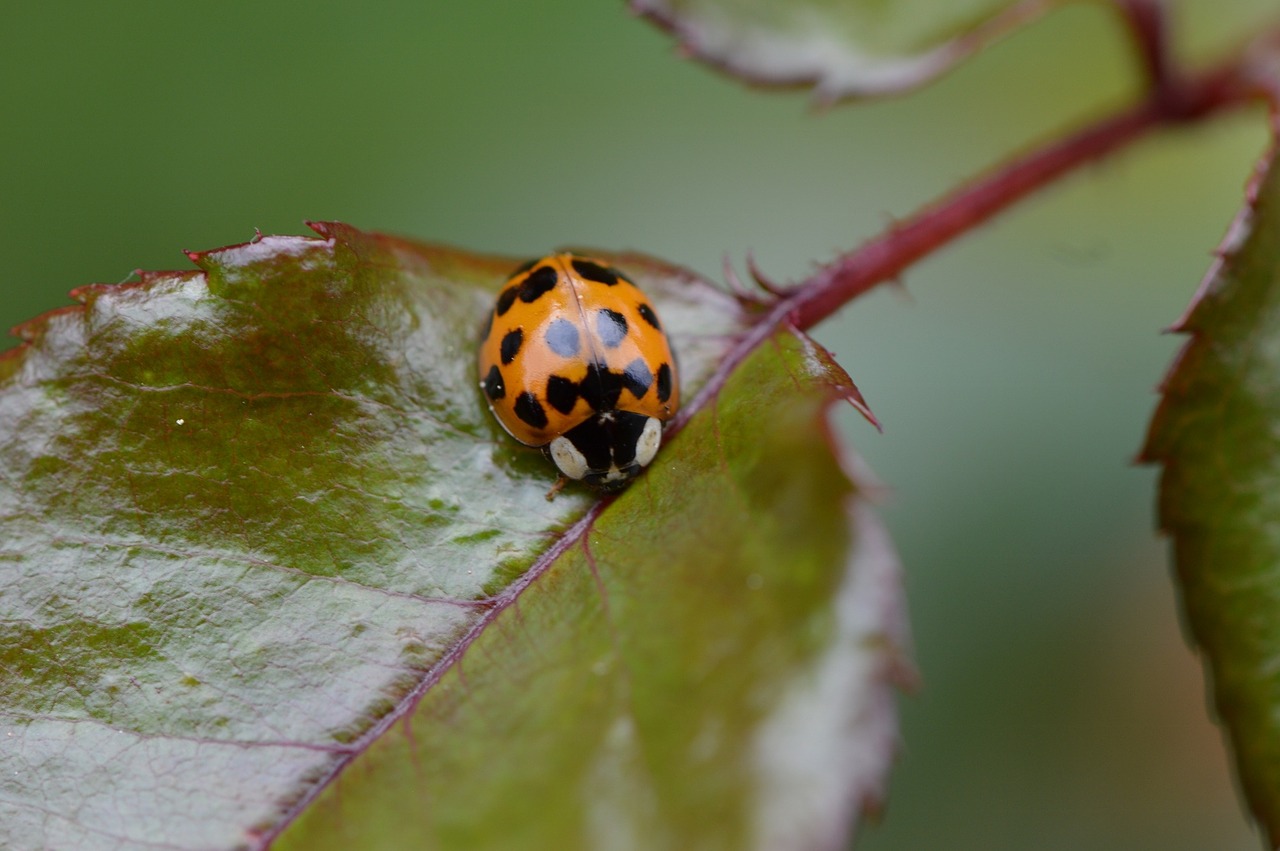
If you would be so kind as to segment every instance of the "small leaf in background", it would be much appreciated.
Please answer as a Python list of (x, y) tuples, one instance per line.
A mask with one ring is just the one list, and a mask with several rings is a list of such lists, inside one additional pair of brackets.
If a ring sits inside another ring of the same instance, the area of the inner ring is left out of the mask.
[(1043, 14), (1062, 0), (912, 0), (891, 3), (871, 0), (630, 0), (631, 8), (670, 30), (693, 56), (752, 82), (786, 85), (813, 85), (818, 99), (829, 102), (847, 96), (888, 94), (922, 85), (1012, 29)]
[(1186, 622), (1208, 665), (1217, 710), (1229, 734), (1246, 798), (1273, 845), (1280, 841), (1280, 611), (1280, 411), (1280, 174), (1274, 151), (1262, 162), (1251, 186), (1248, 204), (1232, 227), (1218, 260), (1177, 329), (1192, 335), (1163, 386), (1163, 398), (1152, 423), (1143, 457), (1163, 465), (1159, 496), (1160, 525), (1171, 535)]
[[(144, 274), (137, 284), (80, 288), (80, 306), (45, 315), (20, 329), (28, 344), (0, 357), (0, 827), (4, 848), (82, 848), (153, 843), (181, 849), (257, 845), (292, 817), (291, 840), (336, 819), (342, 830), (397, 848), (398, 836), (466, 837), (501, 848), (573, 836), (582, 848), (650, 821), (677, 843), (685, 828), (732, 842), (790, 831), (815, 845), (849, 828), (853, 803), (877, 796), (895, 735), (888, 676), (900, 662), (901, 625), (895, 562), (882, 531), (834, 461), (823, 412), (834, 396), (853, 392), (845, 376), (807, 339), (783, 332), (732, 375), (728, 387), (664, 449), (650, 472), (602, 513), (591, 493), (573, 487), (546, 501), (554, 471), (540, 454), (514, 444), (488, 414), (472, 371), (480, 322), (515, 260), (481, 257), (325, 224), (320, 238), (274, 237), (192, 256), (200, 271)], [(732, 300), (686, 272), (637, 255), (604, 255), (629, 273), (655, 300), (681, 359), (685, 393), (694, 394), (734, 342), (745, 321)], [(721, 821), (690, 820), (685, 799), (714, 805)], [(592, 511), (589, 536), (564, 538), (577, 521)]]

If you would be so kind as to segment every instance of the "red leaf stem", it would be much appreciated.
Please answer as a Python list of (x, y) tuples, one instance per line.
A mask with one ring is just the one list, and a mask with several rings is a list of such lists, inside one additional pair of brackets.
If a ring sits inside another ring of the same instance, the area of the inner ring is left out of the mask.
[(1195, 121), (1260, 96), (1257, 87), (1249, 85), (1247, 71), (1240, 63), (1234, 63), (1181, 80), (1164, 70), (1143, 101), (1067, 137), (1020, 156), (894, 224), (889, 230), (821, 269), (791, 291), (761, 321), (775, 326), (786, 319), (802, 330), (809, 329), (879, 283), (896, 279), (908, 266), (1072, 170), (1105, 157), (1160, 127)]

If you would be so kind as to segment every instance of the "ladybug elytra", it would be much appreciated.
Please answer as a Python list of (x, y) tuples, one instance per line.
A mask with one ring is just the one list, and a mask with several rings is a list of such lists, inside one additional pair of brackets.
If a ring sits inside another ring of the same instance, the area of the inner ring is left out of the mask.
[(598, 260), (569, 253), (560, 253), (527, 262), (510, 277), (498, 296), (478, 351), (480, 385), (497, 420), (512, 437), (524, 444), (542, 448), (564, 477), (610, 491), (624, 486), (652, 461), (661, 443), (663, 424), (673, 416), (679, 405), (679, 386), (672, 350), (651, 302), (623, 273)]

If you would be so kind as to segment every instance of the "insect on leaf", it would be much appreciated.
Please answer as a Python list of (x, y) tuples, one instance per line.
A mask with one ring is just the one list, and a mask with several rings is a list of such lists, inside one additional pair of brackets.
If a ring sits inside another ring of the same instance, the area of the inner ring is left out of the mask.
[[(896, 738), (891, 681), (905, 663), (896, 562), (883, 530), (830, 440), (827, 410), (853, 386), (817, 344), (786, 328), (748, 356), (633, 484), (612, 502), (574, 485), (547, 501), (554, 472), (538, 451), (513, 442), (489, 415), (474, 369), (483, 316), (515, 263), (321, 223), (318, 238), (278, 237), (192, 255), (197, 268), (75, 291), (79, 303), (19, 328), (27, 343), (0, 358), (0, 714), (0, 845), (6, 848), (86, 848), (157, 844), (175, 848), (640, 847), (827, 847), (847, 834), (861, 805), (877, 801)], [(646, 257), (605, 253), (653, 298), (680, 359), (685, 394), (697, 395), (749, 321), (733, 300), (690, 273)]]

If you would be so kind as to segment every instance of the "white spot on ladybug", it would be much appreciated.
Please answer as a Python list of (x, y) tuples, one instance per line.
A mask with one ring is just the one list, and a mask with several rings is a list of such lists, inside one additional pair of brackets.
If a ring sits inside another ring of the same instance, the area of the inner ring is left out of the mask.
[(574, 480), (581, 480), (587, 473), (589, 468), (587, 460), (583, 454), (563, 435), (554, 439), (549, 446), (550, 455), (559, 470), (567, 477)]
[(648, 466), (655, 456), (661, 443), (662, 434), (660, 421), (650, 416), (647, 420), (637, 441), (635, 459), (636, 463), (642, 467)]

